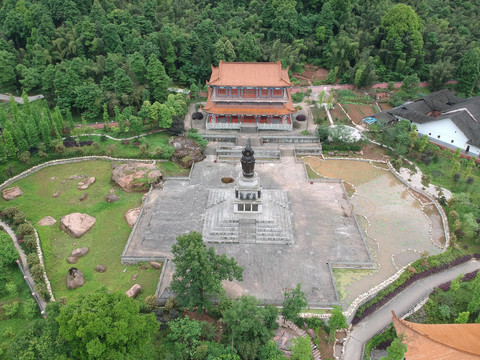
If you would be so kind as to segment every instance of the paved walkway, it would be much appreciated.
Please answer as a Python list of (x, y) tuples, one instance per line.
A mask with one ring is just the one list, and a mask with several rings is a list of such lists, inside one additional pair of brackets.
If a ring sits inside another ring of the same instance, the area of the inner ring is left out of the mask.
[[(0, 94), (0, 101), (2, 101), (6, 102), (10, 101), (10, 94)], [(44, 96), (40, 94), (41, 95), (29, 96), (28, 97), (29, 101), (31, 102), (39, 99), (43, 99), (44, 97)], [(13, 96), (15, 102), (20, 103), (18, 104), (23, 104), (23, 98), (21, 97)]]
[(395, 297), (389, 302), (355, 326), (351, 332), (345, 349), (345, 353), (340, 358), (346, 360), (352, 360), (363, 359), (363, 347), (370, 339), (389, 325), (392, 321), (392, 316), (391, 311), (394, 310), (399, 317), (405, 314), (417, 304), (423, 300), (432, 292), (434, 288), (445, 282), (453, 280), (460, 274), (465, 274), (480, 268), (480, 261), (474, 260), (467, 262), (417, 281)]
[[(26, 279), (27, 285), (29, 285), (28, 282), (30, 282), (32, 288), (35, 286), (35, 282), (30, 272), (25, 253), (18, 243), (16, 235), (13, 231), (7, 224), (0, 220), (0, 227), (2, 227), (11, 238), (17, 251), (18, 251)], [(46, 306), (46, 301), (42, 297), (38, 296), (37, 298), (41, 305), (44, 310)]]

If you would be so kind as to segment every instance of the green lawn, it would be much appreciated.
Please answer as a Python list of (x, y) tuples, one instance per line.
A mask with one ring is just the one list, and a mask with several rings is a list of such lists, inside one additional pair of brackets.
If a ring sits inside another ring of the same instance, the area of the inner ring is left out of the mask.
[[(160, 272), (145, 266), (125, 266), (121, 264), (120, 257), (131, 230), (123, 217), (128, 209), (140, 206), (143, 193), (127, 193), (110, 183), (111, 167), (109, 161), (91, 161), (48, 167), (14, 184), (22, 188), (24, 195), (7, 203), (2, 198), (0, 207), (18, 206), (37, 229), (41, 240), (47, 272), (56, 298), (65, 297), (69, 299), (75, 298), (82, 294), (90, 293), (103, 285), (112, 291), (126, 292), (134, 283), (139, 283), (144, 288), (140, 298), (154, 294)], [(86, 213), (96, 218), (97, 222), (91, 230), (79, 239), (72, 238), (59, 229), (59, 223), (52, 226), (36, 226), (37, 222), (45, 216), (50, 215), (59, 221), (61, 217), (74, 212)], [(85, 276), (86, 284), (79, 289), (67, 291), (65, 283), (66, 274), (71, 265), (81, 269)], [(62, 184), (62, 179), (67, 179), (72, 175), (81, 175), (96, 176), (96, 182), (86, 191), (78, 191), (76, 187), (79, 180), (67, 180)], [(80, 259), (76, 265), (67, 264), (66, 259), (74, 248), (88, 246), (90, 250), (88, 254)], [(110, 204), (103, 199), (112, 187), (120, 198), (117, 202)], [(107, 265), (106, 273), (96, 273), (94, 270), (97, 264)], [(82, 203), (79, 199), (83, 192), (90, 194)], [(57, 191), (62, 191), (58, 199), (51, 196)], [(138, 278), (134, 281), (132, 277), (138, 273)], [(54, 175), (57, 180), (49, 181)]]

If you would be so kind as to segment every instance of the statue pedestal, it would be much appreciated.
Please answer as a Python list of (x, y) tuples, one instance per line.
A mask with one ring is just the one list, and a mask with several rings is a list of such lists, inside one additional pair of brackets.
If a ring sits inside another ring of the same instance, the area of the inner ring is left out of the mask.
[(238, 184), (235, 188), (234, 213), (262, 213), (262, 204), (261, 195), (262, 189), (258, 175), (254, 173), (253, 177), (247, 178), (241, 172), (239, 176)]

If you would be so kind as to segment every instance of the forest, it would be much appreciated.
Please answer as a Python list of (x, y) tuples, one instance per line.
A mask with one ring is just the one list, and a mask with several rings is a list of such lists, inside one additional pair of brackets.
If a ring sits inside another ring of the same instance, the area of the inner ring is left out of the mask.
[(401, 81), (406, 76), (417, 75), (420, 79), (432, 82), (432, 88), (440, 88), (446, 80), (459, 79), (459, 93), (469, 97), (477, 90), (480, 62), (478, 47), (480, 1), (439, 0), (413, 1), (371, 0), (367, 1), (349, 0), (132, 0), (3, 0), (0, 12), (0, 91), (42, 93), (52, 107), (57, 106), (64, 114), (68, 111), (92, 119), (100, 117), (104, 104), (113, 116), (115, 107), (132, 109), (135, 114), (145, 101), (164, 103), (167, 99), (169, 85), (187, 87), (194, 91), (203, 88), (213, 66), (220, 61), (278, 61), (299, 73), (306, 62), (329, 69), (328, 82), (353, 83), (359, 87), (365, 87), (377, 81)]

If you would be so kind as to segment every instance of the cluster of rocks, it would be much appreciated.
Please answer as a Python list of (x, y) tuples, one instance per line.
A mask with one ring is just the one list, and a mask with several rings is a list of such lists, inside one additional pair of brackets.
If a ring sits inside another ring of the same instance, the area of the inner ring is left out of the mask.
[(177, 136), (179, 137), (171, 137), (169, 140), (169, 145), (174, 147), (175, 151), (172, 156), (171, 161), (179, 164), (185, 168), (190, 168), (194, 162), (199, 162), (206, 158), (205, 157), (202, 147), (195, 142), (194, 140), (187, 137)]
[(87, 190), (91, 184), (93, 184), (96, 180), (96, 178), (94, 177), (89, 177), (84, 180), (79, 182), (78, 181), (77, 188), (79, 190)]
[(149, 189), (150, 185), (159, 186), (163, 184), (163, 175), (154, 164), (141, 163), (135, 162), (130, 162), (130, 163), (115, 165), (112, 172), (111, 181), (120, 186), (123, 190), (128, 192), (139, 191), (146, 191)]
[(79, 258), (87, 254), (89, 250), (89, 248), (87, 247), (81, 247), (83, 248), (78, 248), (73, 250), (71, 254), (67, 259), (67, 262), (71, 264), (73, 264), (77, 263)]
[(17, 186), (15, 187), (4, 189), (2, 193), (3, 197), (6, 201), (10, 201), (18, 197), (23, 195), (24, 193), (21, 189), (21, 188)]

